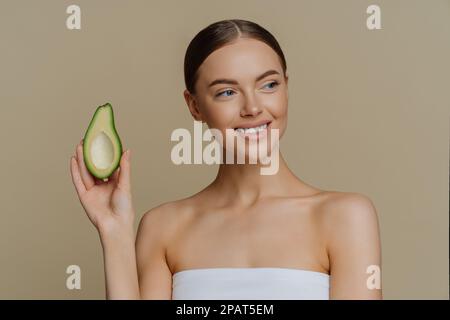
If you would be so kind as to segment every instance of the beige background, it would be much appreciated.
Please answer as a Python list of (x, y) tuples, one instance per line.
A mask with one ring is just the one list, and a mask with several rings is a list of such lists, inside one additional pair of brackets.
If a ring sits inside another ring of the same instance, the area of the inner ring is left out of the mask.
[[(449, 164), (450, 66), (450, 1), (268, 1), (127, 1), (32, 1), (2, 0), (0, 4), (0, 129), (2, 140), (0, 203), (0, 298), (104, 299), (104, 282), (102, 252), (98, 236), (78, 201), (69, 175), (69, 159), (83, 135), (96, 107), (108, 101), (115, 107), (116, 125), (125, 147), (133, 150), (133, 192), (138, 221), (144, 212), (160, 203), (190, 195), (206, 185), (214, 178), (217, 167), (204, 165), (176, 166), (170, 161), (171, 131), (182, 126), (192, 130), (193, 123), (183, 98), (183, 60), (186, 47), (195, 34), (210, 23), (227, 18), (241, 18), (257, 22), (274, 34), (285, 52), (290, 78), (289, 125), (281, 147), (289, 165), (300, 178), (320, 188), (363, 193), (373, 199), (379, 213), (383, 251), (383, 285), (385, 299), (448, 299)], [(382, 30), (369, 31), (366, 27), (366, 8), (374, 2), (382, 8)], [(65, 286), (67, 265), (78, 264), (82, 271), (82, 289), (70, 291)], [(71, 4), (81, 5), (82, 30), (66, 30), (66, 7)]]

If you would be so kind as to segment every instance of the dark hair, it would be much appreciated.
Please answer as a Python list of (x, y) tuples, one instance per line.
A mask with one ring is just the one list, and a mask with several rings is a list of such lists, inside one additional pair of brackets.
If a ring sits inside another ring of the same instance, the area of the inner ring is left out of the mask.
[(197, 70), (203, 62), (211, 53), (220, 48), (241, 38), (251, 38), (259, 40), (265, 43), (273, 49), (278, 54), (285, 75), (287, 66), (283, 52), (279, 44), (273, 35), (261, 26), (251, 21), (235, 19), (223, 20), (211, 24), (199, 32), (190, 42), (186, 51), (184, 61), (184, 75), (186, 87), (191, 94), (195, 94), (195, 85), (198, 77)]

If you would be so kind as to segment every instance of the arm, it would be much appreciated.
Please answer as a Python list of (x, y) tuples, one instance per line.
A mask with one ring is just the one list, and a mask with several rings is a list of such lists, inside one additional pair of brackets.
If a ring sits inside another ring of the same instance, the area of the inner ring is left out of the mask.
[(139, 225), (137, 236), (134, 237), (133, 228), (125, 226), (114, 231), (100, 232), (104, 251), (105, 270), (107, 299), (149, 299), (170, 300), (172, 293), (172, 274), (166, 261), (166, 238), (167, 230), (165, 221), (167, 217), (166, 205), (161, 205), (144, 214)]
[(166, 260), (166, 243), (168, 243), (167, 237), (169, 224), (167, 223), (168, 213), (166, 210), (167, 205), (163, 204), (147, 212), (141, 219), (136, 240), (136, 245), (137, 265), (141, 299), (171, 300), (172, 296), (172, 274)]
[(132, 299), (136, 300), (140, 299), (136, 262), (135, 249), (135, 238), (132, 226), (110, 232), (100, 232), (100, 236), (103, 250), (106, 291), (106, 299)]
[(329, 207), (330, 213), (329, 222), (327, 230), (328, 237), (328, 252), (330, 260), (330, 299), (382, 299), (381, 280), (381, 248), (377, 215), (376, 210), (371, 200), (366, 196), (355, 193), (349, 193), (341, 196), (332, 204), (333, 208)]
[(121, 155), (120, 168), (116, 170), (107, 182), (95, 178), (88, 172), (83, 159), (82, 141), (77, 145), (75, 157), (71, 158), (70, 165), (72, 180), (81, 203), (87, 215), (99, 233), (103, 250), (107, 299), (139, 299), (139, 289), (137, 277), (134, 236), (134, 212), (131, 193), (131, 168), (129, 151)]

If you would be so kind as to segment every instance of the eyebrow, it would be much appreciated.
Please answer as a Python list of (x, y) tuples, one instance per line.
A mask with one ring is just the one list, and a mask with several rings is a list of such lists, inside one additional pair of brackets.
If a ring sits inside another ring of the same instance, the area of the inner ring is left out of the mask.
[[(213, 86), (217, 84), (233, 84), (237, 85), (238, 83), (237, 81), (232, 79), (227, 79), (223, 78), (221, 79), (217, 79), (211, 82), (208, 86), (209, 87)], [(278, 71), (274, 70), (268, 70), (256, 78), (255, 81), (258, 81), (270, 75), (275, 74), (280, 74)]]

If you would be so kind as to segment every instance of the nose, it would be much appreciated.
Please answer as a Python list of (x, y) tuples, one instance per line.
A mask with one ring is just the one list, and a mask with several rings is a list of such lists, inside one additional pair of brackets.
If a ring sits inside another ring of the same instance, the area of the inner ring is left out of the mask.
[(251, 116), (255, 116), (259, 115), (262, 111), (262, 109), (259, 105), (255, 100), (254, 98), (250, 97), (246, 99), (246, 100), (243, 107), (242, 106), (240, 114), (242, 117)]

